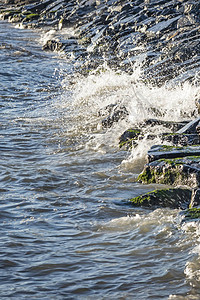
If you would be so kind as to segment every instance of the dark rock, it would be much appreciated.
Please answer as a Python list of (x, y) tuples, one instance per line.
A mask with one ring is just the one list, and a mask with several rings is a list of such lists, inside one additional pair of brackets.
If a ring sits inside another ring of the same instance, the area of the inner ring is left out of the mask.
[(196, 118), (195, 120), (193, 120), (184, 126), (184, 127), (177, 131), (178, 134), (184, 134), (182, 133), (188, 134), (192, 134), (197, 133), (196, 128), (200, 121), (200, 117)]
[(200, 208), (192, 208), (188, 209), (186, 211), (182, 212), (182, 215), (184, 215), (184, 217), (182, 221), (184, 222), (187, 221), (192, 221), (199, 220), (200, 216)]
[(119, 140), (119, 144), (120, 148), (124, 146), (126, 146), (126, 148), (132, 148), (132, 147), (137, 145), (137, 144), (136, 140), (137, 141), (141, 135), (141, 129), (136, 128), (132, 128), (127, 130), (120, 136)]
[(43, 45), (43, 50), (58, 51), (62, 51), (60, 50), (64, 49), (64, 44), (61, 42), (54, 40), (48, 40), (44, 46)]
[(7, 19), (11, 18), (16, 15), (16, 17), (19, 13), (20, 15), (20, 11), (15, 9), (13, 9), (9, 10), (7, 12), (7, 10), (0, 13), (0, 19), (5, 20), (9, 20)]
[[(120, 137), (119, 139), (119, 143), (120, 147), (125, 146), (126, 146), (127, 149), (133, 146), (137, 146), (136, 140), (138, 139), (140, 140), (144, 138), (144, 137), (149, 140), (153, 140), (157, 138), (161, 138), (161, 141), (165, 141), (172, 142), (173, 145), (180, 145), (184, 146), (191, 145), (195, 145), (199, 144), (199, 135), (197, 134), (179, 134), (173, 133), (176, 131), (180, 129), (190, 122), (188, 121), (182, 122), (162, 121), (164, 120), (154, 119), (147, 119), (137, 125), (138, 127), (126, 130)], [(155, 134), (151, 133), (147, 134), (146, 132), (148, 127), (152, 128), (156, 126), (161, 126), (171, 130), (173, 132), (169, 133)]]
[(161, 141), (163, 142), (165, 141), (170, 142), (174, 145), (179, 145), (183, 146), (192, 145), (196, 145), (200, 143), (200, 139), (199, 134), (184, 134), (168, 133), (164, 133), (160, 135)]
[(6, 4), (10, 4), (23, 5), (29, 4), (36, 3), (39, 1), (37, 0), (4, 0), (5, 5)]
[(49, 5), (55, 1), (53, 0), (43, 0), (45, 1), (36, 2), (36, 4), (30, 5), (25, 7), (25, 8), (33, 13), (38, 13), (42, 11), (44, 9)]
[(116, 104), (110, 104), (104, 107), (98, 111), (98, 116), (107, 116), (112, 113), (113, 109), (118, 105)]
[(189, 123), (189, 121), (181, 122), (166, 121), (157, 119), (148, 119), (144, 121), (141, 125), (146, 126), (154, 126), (159, 125), (172, 130), (172, 132), (174, 132), (181, 129), (183, 127), (188, 123)]
[(157, 145), (159, 146), (154, 146), (149, 150), (147, 155), (148, 157), (148, 162), (150, 162), (161, 159), (168, 159), (185, 157), (194, 156), (200, 156), (200, 145), (194, 146), (177, 146), (179, 147), (164, 145)]
[(63, 40), (65, 41), (59, 40), (48, 40), (44, 46), (43, 45), (43, 50), (58, 51), (62, 51), (67, 49), (70, 50), (70, 49), (75, 51), (76, 49), (77, 51), (77, 43), (76, 39), (70, 39), (66, 40)]
[(149, 163), (144, 166), (144, 170), (142, 172), (138, 177), (138, 181), (145, 183), (154, 183), (171, 185), (176, 186), (187, 186), (191, 188), (195, 188), (200, 186), (200, 156), (190, 156), (188, 157), (179, 158), (165, 159), (160, 159)]
[[(137, 1), (133, 3), (124, 0), (112, 2), (111, 0), (105, 1), (47, 0), (40, 1), (30, 0), (3, 0), (3, 7), (8, 7), (13, 6), (14, 9), (19, 8), (20, 10), (19, 15), (28, 10), (33, 14), (38, 14), (39, 17), (33, 21), (32, 19), (24, 21), (18, 16), (11, 18), (12, 22), (25, 22), (27, 27), (37, 27), (50, 26), (56, 29), (71, 26), (76, 30), (77, 37), (86, 48), (90, 48), (89, 58), (97, 63), (107, 58), (110, 65), (115, 67), (118, 66), (122, 69), (128, 72), (133, 72), (132, 63), (141, 58), (146, 54), (146, 58), (144, 62), (144, 75), (145, 79), (154, 83), (161, 84), (167, 80), (178, 78), (183, 81), (192, 79), (198, 71), (200, 63), (199, 58), (200, 45), (199, 38), (199, 27), (200, 23), (199, 10), (200, 6), (199, 1), (158, 0), (155, 6), (155, 1)], [(82, 63), (84, 71), (88, 62), (88, 57), (83, 52), (83, 59)], [(65, 48), (66, 53), (72, 49)], [(5, 12), (4, 19), (8, 18)], [(78, 55), (75, 59), (81, 58)]]
[[(107, 106), (106, 105), (105, 109), (101, 109), (98, 114), (99, 116), (103, 116), (107, 115), (107, 117), (105, 117), (102, 121), (102, 126), (105, 128), (111, 127), (112, 126), (114, 122), (118, 122), (118, 121), (123, 119), (127, 117), (129, 114), (125, 106), (116, 104), (112, 104)], [(108, 115), (106, 114), (110, 114)]]
[(145, 194), (134, 198), (129, 200), (130, 201), (132, 205), (140, 207), (148, 207), (152, 208), (159, 207), (166, 207), (180, 209), (178, 208), (184, 209), (188, 208), (190, 201), (192, 193), (193, 192), (189, 189), (175, 188), (169, 188), (171, 189), (166, 189), (156, 190)]

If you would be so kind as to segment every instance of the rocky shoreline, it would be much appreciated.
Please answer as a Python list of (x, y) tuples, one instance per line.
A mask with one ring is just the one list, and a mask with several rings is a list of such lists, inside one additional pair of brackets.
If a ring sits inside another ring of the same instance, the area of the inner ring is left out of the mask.
[[(107, 57), (108, 64), (112, 67), (131, 72), (131, 64), (139, 58), (145, 57), (143, 64), (144, 68), (144, 76), (143, 80), (160, 85), (167, 81), (191, 81), (200, 67), (200, 18), (199, 13), (200, 5), (199, 1), (157, 1), (156, 6), (150, 1), (136, 1), (135, 5), (125, 1), (106, 1), (46, 0), (42, 1), (26, 0), (6, 0), (0, 6), (0, 18), (9, 22), (16, 23), (25, 28), (40, 28), (49, 27), (57, 30), (57, 37), (46, 42), (43, 49), (53, 51), (63, 51), (77, 62), (82, 73), (86, 74), (101, 64), (104, 57)], [(131, 205), (149, 207), (165, 207), (185, 209), (187, 218), (198, 218), (200, 214), (198, 210), (200, 203), (200, 130), (199, 103), (198, 96), (195, 100), (197, 107), (193, 119), (185, 122), (169, 122), (157, 119), (149, 119), (133, 128), (128, 129), (120, 136), (119, 143), (121, 148), (136, 147), (139, 140), (144, 139), (144, 129), (147, 125), (151, 127), (160, 126), (169, 130), (158, 135), (150, 133), (145, 138), (153, 140), (158, 136), (162, 143), (154, 146), (148, 151), (147, 163), (139, 176), (138, 181), (146, 184), (150, 183), (165, 184), (172, 187), (168, 189), (157, 190), (130, 200)], [(114, 104), (99, 112), (99, 116), (104, 116), (102, 127), (110, 127), (116, 122), (128, 116), (126, 107)], [(58, 33), (67, 28), (73, 28), (75, 34), (65, 39)], [(195, 85), (199, 83), (196, 77)]]
[[(135, 206), (148, 207), (166, 207), (186, 210), (187, 220), (189, 217), (192, 211), (191, 218), (196, 217), (194, 218), (200, 217), (200, 209), (198, 208), (200, 204), (200, 137), (199, 133), (200, 117), (196, 118), (196, 119), (186, 122), (186, 124), (177, 122), (167, 122), (155, 119), (148, 119), (137, 127), (126, 130), (121, 136), (119, 140), (119, 146), (127, 148), (137, 147), (140, 140), (144, 138), (144, 129), (147, 125), (152, 127), (160, 125), (171, 130), (171, 132), (156, 135), (150, 134), (145, 138), (153, 140), (159, 137), (163, 144), (151, 146), (147, 154), (147, 165), (146, 163), (143, 170), (138, 177), (136, 181), (147, 184), (158, 184), (171, 186), (171, 188), (156, 190), (129, 200), (130, 203)], [(114, 119), (115, 121), (114, 114), (106, 118), (109, 120)], [(116, 116), (118, 121), (119, 112)], [(120, 116), (124, 117), (123, 112)], [(103, 120), (103, 124), (105, 124), (105, 120)]]
[[(100, 65), (106, 57), (108, 65), (131, 73), (134, 62), (138, 60), (142, 61), (144, 72), (144, 79), (156, 84), (160, 85), (170, 80), (177, 80), (180, 82), (187, 80), (192, 80), (199, 69), (200, 63), (199, 53), (200, 49), (199, 33), (200, 19), (199, 14), (200, 4), (198, 0), (188, 1), (159, 0), (155, 1), (145, 0), (138, 0), (133, 3), (122, 0), (49, 0), (38, 1), (34, 0), (4, 0), (0, 7), (0, 18), (13, 23), (18, 23), (21, 27), (28, 28), (52, 28), (56, 30), (58, 34), (56, 38), (48, 41), (44, 47), (45, 50), (58, 51), (62, 50), (69, 56), (73, 54), (74, 60), (79, 63), (79, 71), (81, 66), (83, 73), (87, 74), (88, 71)], [(61, 36), (59, 36), (59, 32), (66, 28), (74, 30), (74, 35), (65, 39)]]

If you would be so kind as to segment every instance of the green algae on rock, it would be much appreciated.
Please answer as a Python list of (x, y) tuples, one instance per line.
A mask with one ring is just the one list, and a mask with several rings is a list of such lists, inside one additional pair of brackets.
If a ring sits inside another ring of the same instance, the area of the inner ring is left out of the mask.
[(196, 208), (191, 208), (187, 209), (184, 213), (184, 219), (188, 221), (188, 220), (199, 219), (200, 219), (200, 208), (194, 207)]
[(153, 146), (148, 152), (148, 162), (150, 162), (161, 159), (168, 159), (185, 157), (192, 156), (199, 156), (200, 154), (200, 145), (186, 146), (178, 146), (160, 145), (156, 145), (158, 146)]
[(132, 128), (127, 130), (120, 136), (119, 141), (119, 147), (121, 148), (125, 146), (127, 148), (131, 148), (137, 145), (137, 142), (136, 142), (141, 136), (141, 129), (136, 128)]
[(188, 207), (191, 199), (192, 192), (190, 189), (174, 188), (171, 188), (167, 189), (155, 190), (153, 191), (145, 194), (131, 199), (129, 200), (134, 206), (141, 207), (164, 207), (175, 208), (180, 209), (178, 208), (184, 209)]
[(151, 183), (166, 184), (176, 186), (180, 185), (183, 186), (187, 186), (193, 188), (200, 186), (200, 156), (193, 156), (189, 157), (180, 158), (166, 159), (160, 159), (146, 164), (142, 172), (138, 177), (138, 181), (145, 183)]

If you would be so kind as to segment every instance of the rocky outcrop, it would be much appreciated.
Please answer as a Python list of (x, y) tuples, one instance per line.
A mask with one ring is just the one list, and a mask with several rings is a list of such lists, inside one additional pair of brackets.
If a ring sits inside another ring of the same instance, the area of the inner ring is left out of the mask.
[[(82, 68), (88, 70), (99, 64), (106, 56), (108, 59), (108, 64), (113, 67), (132, 72), (132, 65), (137, 59), (143, 60), (145, 79), (160, 84), (164, 81), (176, 78), (180, 81), (190, 80), (198, 70), (200, 65), (199, 56), (200, 47), (199, 34), (200, 19), (199, 14), (200, 4), (198, 0), (184, 1), (165, 0), (152, 1), (139, 0), (132, 2), (128, 2), (124, 0), (81, 1), (75, 0), (45, 0), (41, 1), (27, 0), (4, 0), (1, 10), (1, 18), (7, 19), (11, 22), (19, 22), (26, 27), (43, 27), (50, 26), (57, 30), (61, 30), (65, 28), (73, 27), (78, 44), (82, 46), (83, 51), (78, 51), (78, 55), (74, 55), (76, 59), (83, 58)], [(60, 50), (60, 47), (46, 47), (52, 50)], [(88, 64), (88, 59), (84, 59), (86, 52), (92, 64)], [(76, 48), (72, 51), (76, 54)], [(65, 48), (66, 53), (69, 50)]]
[(156, 190), (145, 194), (134, 198), (129, 200), (133, 206), (146, 207), (152, 208), (161, 207), (177, 208), (186, 209), (190, 204), (190, 200), (192, 193), (193, 192), (189, 189), (174, 188), (170, 188), (168, 189)]
[(101, 123), (102, 123), (102, 127), (105, 128), (111, 127), (113, 124), (114, 123), (127, 117), (129, 114), (125, 106), (123, 105), (113, 104), (111, 104), (102, 109), (98, 112), (98, 116), (104, 117), (104, 118)]
[(183, 186), (187, 186), (191, 188), (197, 188), (200, 184), (200, 156), (191, 156), (189, 157), (169, 159), (159, 159), (145, 165), (143, 172), (139, 175), (138, 180), (144, 183), (154, 183), (171, 185), (175, 186), (179, 185)]
[[(173, 146), (165, 145), (155, 145), (148, 151), (147, 158), (148, 163), (144, 167), (143, 171), (142, 171), (137, 180), (147, 184), (152, 183), (163, 184), (180, 187), (177, 189), (170, 190), (162, 194), (162, 190), (148, 194), (132, 199), (131, 202), (135, 205), (139, 204), (149, 206), (156, 203), (161, 206), (176, 207), (183, 208), (187, 201), (187, 207), (195, 207), (200, 205), (200, 145), (199, 140), (197, 145), (178, 146), (172, 145)], [(185, 135), (193, 135), (195, 139), (198, 134), (198, 129), (200, 118), (193, 120), (177, 131), (178, 136)], [(181, 198), (179, 194), (184, 192), (184, 196), (181, 194)], [(171, 205), (170, 198), (173, 203)], [(177, 202), (179, 198), (181, 202)], [(190, 192), (185, 192), (189, 190)]]
[[(197, 145), (178, 146), (160, 145), (153, 146), (148, 152), (147, 157), (148, 162), (145, 166), (143, 172), (139, 176), (138, 180), (140, 180), (145, 183), (161, 183), (173, 185), (185, 185), (189, 187), (194, 188), (200, 186), (200, 144), (198, 138)], [(191, 134), (195, 136), (198, 135), (197, 130), (200, 118), (196, 118), (198, 119), (193, 120), (187, 124), (181, 129), (179, 129), (177, 133), (180, 135)]]
[[(153, 140), (158, 138), (162, 141), (172, 142), (172, 144), (177, 145), (191, 145), (195, 144), (195, 145), (199, 143), (199, 134), (178, 134), (176, 131), (180, 129), (190, 122), (189, 121), (181, 122), (164, 121), (157, 119), (148, 119), (137, 125), (137, 127), (127, 129), (119, 138), (119, 144), (120, 148), (124, 147), (127, 149), (137, 146), (139, 141), (141, 141), (144, 137), (148, 140)], [(166, 129), (171, 131), (170, 132), (164, 133), (155, 134), (154, 127), (158, 127), (156, 126), (161, 126)], [(146, 132), (148, 128), (148, 133)]]
[(152, 146), (147, 155), (147, 159), (149, 163), (160, 160), (164, 161), (165, 160), (170, 162), (172, 159), (176, 159), (178, 161), (179, 158), (191, 157), (195, 157), (200, 156), (200, 145), (188, 146), (178, 146), (160, 145), (154, 145), (156, 146)]

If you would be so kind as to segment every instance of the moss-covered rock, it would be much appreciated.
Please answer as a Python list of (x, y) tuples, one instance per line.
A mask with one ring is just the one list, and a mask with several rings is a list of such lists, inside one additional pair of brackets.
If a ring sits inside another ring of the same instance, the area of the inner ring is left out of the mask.
[(138, 181), (145, 183), (154, 183), (171, 185), (178, 186), (178, 185), (187, 186), (193, 188), (200, 186), (200, 156), (193, 156), (189, 157), (180, 158), (166, 159), (160, 159), (147, 164), (145, 166), (142, 172), (138, 177)]
[(200, 219), (200, 208), (189, 208), (191, 209), (187, 209), (184, 213), (184, 219), (188, 221), (189, 220)]
[(141, 129), (136, 128), (132, 128), (127, 130), (120, 136), (119, 141), (119, 147), (122, 148), (122, 147), (131, 148), (137, 145), (137, 142), (136, 142), (140, 137), (141, 139), (142, 134), (141, 133)]
[(4, 9), (6, 10), (1, 10), (0, 13), (0, 19), (5, 20), (6, 20), (13, 17), (13, 16), (18, 15), (21, 13), (21, 10), (15, 9)]
[(174, 188), (170, 188), (168, 189), (156, 190), (134, 198), (129, 200), (134, 206), (141, 207), (160, 207), (179, 208), (184, 209), (188, 207), (191, 199), (192, 191), (189, 189)]
[(24, 19), (24, 21), (29, 21), (33, 20), (38, 19), (40, 15), (36, 13), (29, 13), (31, 14), (27, 14)]
[(165, 159), (179, 158), (191, 156), (200, 156), (200, 145), (186, 146), (178, 146), (160, 145), (156, 145), (158, 146), (153, 146), (148, 152), (148, 162), (150, 162), (164, 158)]
[[(139, 139), (140, 140), (144, 138), (144, 137), (149, 140), (153, 140), (157, 138), (161, 139), (162, 142), (171, 142), (174, 147), (178, 146), (179, 145), (183, 146), (194, 145), (198, 145), (199, 143), (199, 136), (197, 133), (193, 134), (189, 134), (181, 133), (183, 134), (178, 134), (174, 131), (186, 126), (185, 125), (189, 123), (187, 122), (179, 122), (165, 121), (157, 119), (147, 119), (142, 122), (138, 124), (136, 128), (127, 129), (120, 137), (120, 141), (119, 144), (120, 148), (126, 146), (126, 148), (132, 148), (132, 146), (136, 146), (138, 144), (133, 141)], [(161, 126), (169, 129), (172, 131), (169, 133), (161, 133), (155, 134), (155, 132), (157, 132), (152, 129), (156, 126)], [(199, 144), (199, 148), (200, 150), (200, 146)], [(166, 149), (163, 150), (166, 151)], [(173, 147), (172, 145), (171, 148)]]

